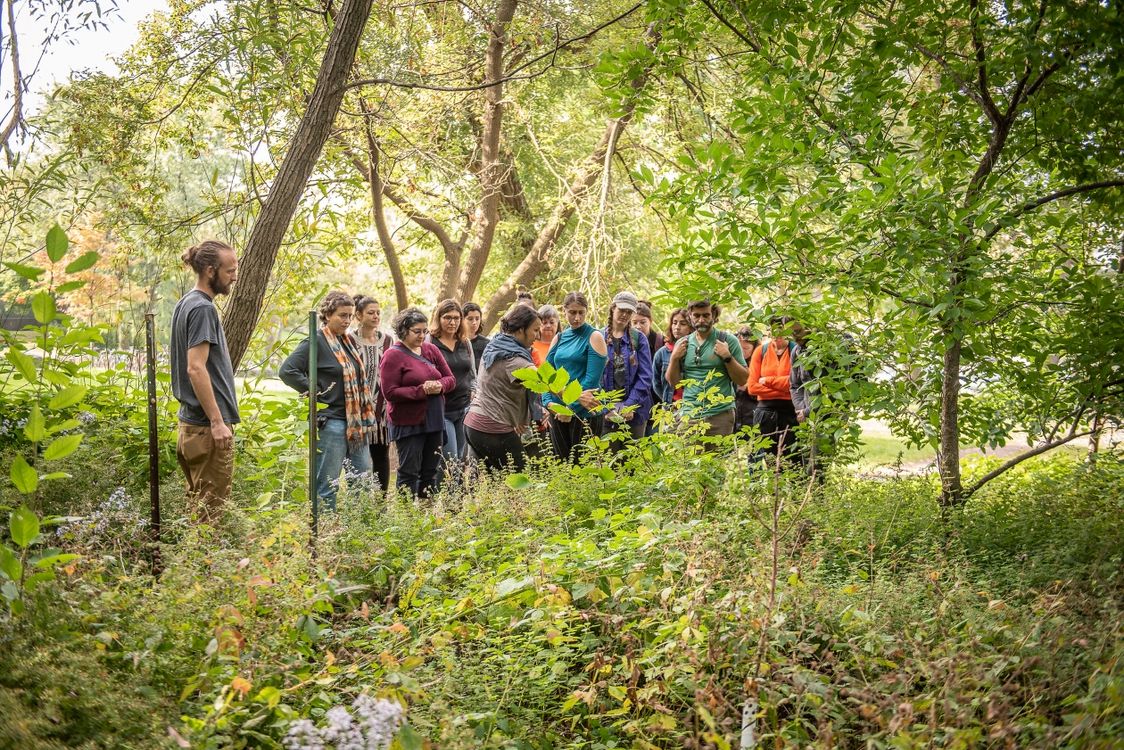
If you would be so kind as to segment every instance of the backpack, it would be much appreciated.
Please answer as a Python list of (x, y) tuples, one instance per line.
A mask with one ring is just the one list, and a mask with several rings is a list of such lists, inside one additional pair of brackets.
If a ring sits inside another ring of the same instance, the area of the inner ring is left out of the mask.
[[(788, 342), (788, 350), (790, 358), (790, 363), (795, 363), (795, 350), (797, 345), (796, 342), (790, 339)], [(759, 345), (754, 353), (759, 352), (759, 361), (763, 361), (764, 352), (767, 347), (764, 345)], [(772, 347), (772, 342), (767, 346)]]

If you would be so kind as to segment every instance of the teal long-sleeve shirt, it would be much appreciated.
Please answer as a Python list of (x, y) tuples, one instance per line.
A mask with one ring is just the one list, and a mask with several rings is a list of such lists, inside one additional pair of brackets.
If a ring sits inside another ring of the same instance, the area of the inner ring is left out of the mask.
[[(563, 331), (547, 354), (546, 361), (556, 368), (564, 368), (572, 379), (579, 380), (583, 390), (598, 389), (607, 361), (607, 356), (597, 352), (591, 344), (590, 339), (595, 329), (587, 323), (576, 329), (570, 328)], [(578, 403), (569, 405), (579, 417), (586, 418), (591, 414)], [(551, 393), (545, 393), (543, 397), (544, 404), (561, 403), (561, 399)]]

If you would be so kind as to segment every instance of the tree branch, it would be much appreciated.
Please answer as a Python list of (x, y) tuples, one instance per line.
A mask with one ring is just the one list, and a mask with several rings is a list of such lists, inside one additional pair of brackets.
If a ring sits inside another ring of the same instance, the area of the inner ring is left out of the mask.
[[(502, 192), (501, 183), (504, 171), (500, 155), (500, 140), (504, 110), (502, 85), (486, 88), (480, 145), (481, 151), (481, 163), (479, 176), (482, 192), (474, 223), (474, 238), (462, 265), (459, 256), (453, 264), (448, 257), (442, 273), (439, 298), (454, 297), (463, 300), (472, 299), (490, 254), (499, 221), (499, 208)], [(504, 53), (508, 40), (507, 33), (516, 11), (518, 0), (501, 0), (496, 12), (496, 18), (490, 29), (485, 66), (485, 81), (493, 81), (504, 78)]]
[(13, 100), (11, 116), (0, 133), (0, 148), (8, 151), (8, 141), (23, 119), (22, 105), (23, 87), (22, 73), (20, 67), (17, 30), (15, 23), (14, 0), (7, 0), (7, 20), (11, 39), (10, 46), (10, 55), (13, 74)]
[(1075, 186), (1054, 192), (1024, 204), (1013, 212), (1002, 219), (986, 233), (983, 239), (984, 243), (990, 240), (1001, 231), (1010, 226), (1020, 217), (1042, 206), (1054, 201), (1074, 195), (1105, 189), (1124, 187), (1124, 179), (1111, 179)]
[(961, 499), (966, 500), (987, 483), (1021, 463), (1029, 459), (1047, 452), (1070, 442), (1078, 438), (1090, 435), (1093, 431), (1076, 432), (1076, 423), (1067, 434), (1061, 438), (1043, 444), (1011, 459), (985, 475), (962, 492)]
[(742, 41), (756, 53), (761, 53), (762, 49), (761, 45), (752, 39), (733, 24), (718, 10), (710, 0), (702, 0), (703, 3), (714, 17), (725, 26), (729, 29)]
[[(344, 88), (348, 89), (371, 85), (389, 85), (397, 88), (416, 89), (444, 92), (468, 92), (484, 90), (501, 85), (510, 81), (531, 79), (541, 76), (554, 66), (557, 53), (576, 43), (591, 38), (601, 31), (625, 19), (643, 6), (642, 2), (636, 4), (621, 14), (601, 24), (584, 34), (563, 40), (545, 52), (524, 62), (508, 71), (508, 75), (492, 80), (486, 80), (480, 84), (455, 86), (445, 86), (429, 84), (419, 81), (402, 81), (382, 77), (362, 79), (347, 84)], [(549, 57), (551, 61), (541, 70), (527, 74), (518, 75), (523, 70)]]
[(380, 148), (375, 137), (370, 120), (370, 110), (366, 102), (360, 99), (361, 106), (368, 115), (365, 119), (364, 124), (369, 160), (369, 189), (372, 201), (372, 216), (378, 238), (394, 283), (398, 311), (405, 309), (409, 303), (409, 296), (398, 253), (387, 225), (382, 198), (384, 191), (384, 187), (379, 170)]
[(969, 22), (975, 56), (977, 72), (977, 77), (980, 99), (985, 113), (993, 124), (998, 127), (1003, 118), (991, 96), (988, 84), (986, 53), (986, 49), (980, 34), (979, 23), (979, 0), (970, 0), (969, 7)]

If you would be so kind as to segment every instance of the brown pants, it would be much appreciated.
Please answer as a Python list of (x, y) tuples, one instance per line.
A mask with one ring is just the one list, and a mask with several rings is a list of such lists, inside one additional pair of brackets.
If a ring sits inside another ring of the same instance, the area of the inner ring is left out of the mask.
[(706, 417), (700, 420), (708, 425), (705, 435), (709, 437), (730, 435), (733, 434), (735, 421), (735, 410), (730, 410)]
[(212, 524), (218, 521), (231, 492), (234, 459), (233, 446), (227, 450), (220, 450), (215, 446), (210, 427), (193, 425), (180, 422), (177, 445), (177, 458), (186, 478), (188, 506), (189, 512), (200, 522)]

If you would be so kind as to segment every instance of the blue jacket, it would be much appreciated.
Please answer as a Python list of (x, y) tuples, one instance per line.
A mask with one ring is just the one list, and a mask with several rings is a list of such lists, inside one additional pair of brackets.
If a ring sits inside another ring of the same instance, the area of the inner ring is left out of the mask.
[(675, 389), (667, 382), (666, 375), (672, 350), (665, 344), (655, 354), (653, 360), (653, 389), (659, 402), (670, 405), (674, 402)]
[(625, 371), (625, 383), (615, 383), (614, 358), (616, 354), (608, 327), (601, 329), (607, 343), (607, 361), (601, 380), (601, 387), (606, 391), (617, 390), (624, 391), (624, 396), (618, 407), (637, 406), (633, 419), (645, 424), (650, 416), (652, 405), (652, 379), (653, 375), (652, 358), (647, 337), (630, 328), (628, 333), (620, 343), (621, 353), (624, 357)]

